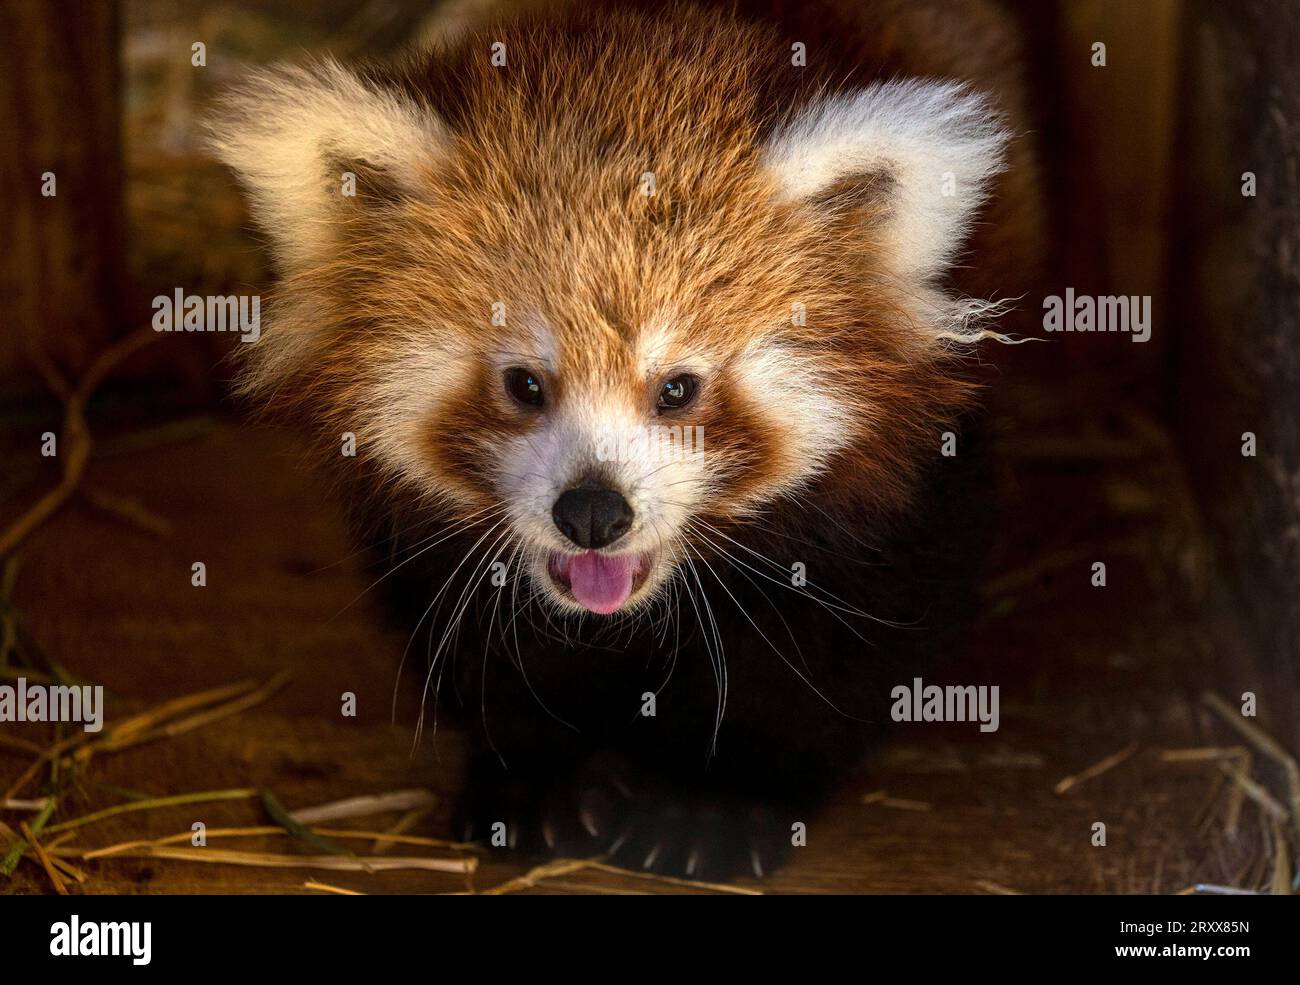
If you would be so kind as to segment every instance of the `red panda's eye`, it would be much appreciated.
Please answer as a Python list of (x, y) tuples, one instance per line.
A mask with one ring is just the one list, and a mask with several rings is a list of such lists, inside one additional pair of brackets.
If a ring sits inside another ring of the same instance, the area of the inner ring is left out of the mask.
[(525, 406), (536, 407), (542, 406), (544, 398), (540, 377), (528, 369), (520, 368), (512, 368), (506, 371), (504, 379), (506, 390), (514, 399)]
[(657, 406), (660, 411), (674, 410), (683, 408), (691, 403), (698, 389), (698, 382), (696, 378), (688, 374), (684, 374), (670, 378), (661, 384), (658, 396)]

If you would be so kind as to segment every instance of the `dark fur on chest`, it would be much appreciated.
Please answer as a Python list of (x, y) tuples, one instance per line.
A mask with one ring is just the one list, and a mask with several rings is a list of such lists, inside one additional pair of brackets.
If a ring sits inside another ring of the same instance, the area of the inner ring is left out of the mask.
[[(688, 786), (754, 790), (790, 803), (814, 800), (889, 723), (890, 689), (947, 662), (959, 646), (988, 525), (985, 465), (976, 427), (967, 426), (953, 458), (936, 455), (910, 513), (881, 527), (843, 513), (812, 495), (778, 503), (763, 520), (695, 544), (693, 569), (682, 570), (667, 602), (638, 617), (561, 619), (527, 600), (528, 585), (493, 585), (484, 544), (470, 550), (484, 528), (476, 528), (401, 566), (385, 581), (401, 626), (414, 632), (408, 665), (419, 667), (447, 634), (450, 600), (434, 619), (429, 602), (468, 552), (471, 559), (453, 579), (447, 599), (466, 598), (459, 630), (428, 678), (428, 713), (451, 714), (470, 732), (483, 755), (511, 772), (561, 772), (563, 765), (610, 747), (643, 768)], [(390, 541), (383, 550), (400, 562), (412, 548)], [(795, 563), (803, 564), (807, 585), (795, 586)], [(478, 571), (473, 591), (464, 589), (471, 570)]]

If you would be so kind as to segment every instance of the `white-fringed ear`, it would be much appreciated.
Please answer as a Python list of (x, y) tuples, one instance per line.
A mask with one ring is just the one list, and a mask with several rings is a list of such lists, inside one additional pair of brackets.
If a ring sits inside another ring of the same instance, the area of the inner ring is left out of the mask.
[(344, 171), (358, 172), (356, 183), (382, 184), (383, 189), (356, 187), (356, 196), (378, 191), (387, 194), (417, 194), (422, 177), (445, 156), (448, 143), (444, 128), (431, 112), (395, 92), (375, 86), (331, 60), (304, 67), (283, 67), (257, 72), (222, 100), (207, 125), (209, 145), (218, 158), (234, 170), (251, 198), (254, 217), (271, 240), (278, 260), (288, 268), (320, 259), (333, 243), (333, 227), (355, 199), (349, 197)]
[(1000, 116), (983, 96), (958, 83), (903, 81), (882, 83), (823, 101), (803, 111), (790, 125), (773, 135), (764, 149), (764, 162), (776, 179), (783, 200), (826, 200), (828, 206), (845, 199), (836, 189), (855, 184), (873, 197), (886, 250), (904, 276), (930, 279), (944, 271), (959, 248), (975, 211), (985, 198), (988, 180), (1001, 169), (1008, 135)]

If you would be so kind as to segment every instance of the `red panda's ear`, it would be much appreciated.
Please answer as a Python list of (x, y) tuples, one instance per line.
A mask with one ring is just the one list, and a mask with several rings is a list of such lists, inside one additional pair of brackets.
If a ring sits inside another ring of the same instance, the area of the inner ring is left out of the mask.
[(371, 82), (328, 59), (310, 66), (277, 68), (259, 72), (223, 98), (207, 122), (208, 144), (218, 158), (233, 169), (250, 196), (253, 216), (271, 240), (278, 262), (290, 270), (332, 255), (338, 222), (362, 200), (419, 194), (423, 178), (447, 156), (448, 139), (442, 124), (430, 110), (393, 91)]
[(883, 83), (821, 101), (800, 112), (790, 123), (772, 135), (763, 150), (763, 160), (783, 200), (808, 202), (834, 216), (862, 209), (863, 221), (876, 222), (878, 237), (897, 270), (902, 276), (929, 280), (945, 272), (960, 247), (974, 213), (985, 197), (988, 180), (1001, 170), (1007, 138), (1000, 116), (984, 97), (957, 83), (907, 81)]

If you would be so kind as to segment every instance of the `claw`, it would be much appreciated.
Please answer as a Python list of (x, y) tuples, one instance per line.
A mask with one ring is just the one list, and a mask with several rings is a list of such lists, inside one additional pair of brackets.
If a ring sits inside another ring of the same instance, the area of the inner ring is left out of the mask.
[(614, 806), (608, 797), (599, 790), (587, 789), (579, 799), (579, 820), (583, 827), (592, 838), (599, 838), (608, 825), (614, 812)]
[(642, 868), (648, 870), (652, 868), (657, 860), (661, 852), (663, 843), (658, 841), (646, 856), (642, 863)]
[(622, 831), (608, 848), (608, 854), (612, 855), (616, 854), (621, 850), (632, 835), (632, 828), (628, 827)]
[(699, 853), (698, 849), (692, 849), (688, 857), (685, 870), (687, 877), (694, 877), (698, 868), (699, 860)]

